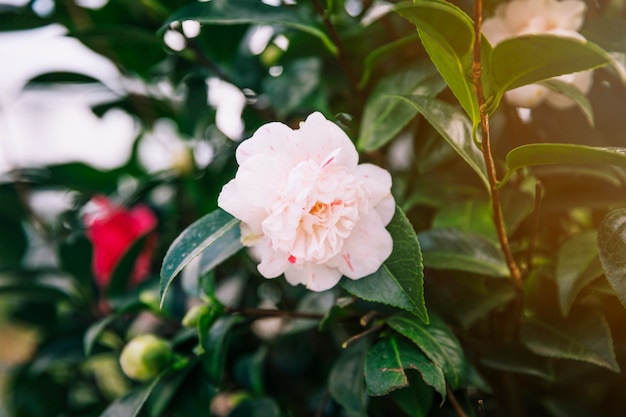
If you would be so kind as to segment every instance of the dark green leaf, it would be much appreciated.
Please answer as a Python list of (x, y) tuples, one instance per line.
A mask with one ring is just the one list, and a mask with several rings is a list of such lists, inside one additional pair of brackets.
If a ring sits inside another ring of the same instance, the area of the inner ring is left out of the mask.
[(552, 382), (555, 378), (554, 371), (551, 359), (536, 355), (526, 349), (522, 346), (516, 344), (498, 350), (482, 358), (481, 363), (487, 367), (507, 372), (511, 372), (538, 377)]
[(360, 134), (357, 144), (359, 148), (365, 151), (371, 151), (379, 148), (387, 143), (397, 135), (418, 113), (418, 109), (413, 106), (406, 106), (391, 95), (412, 94), (429, 97), (434, 96), (443, 90), (445, 84), (437, 72), (435, 67), (428, 61), (422, 60), (419, 64), (387, 76), (380, 81), (369, 97), (364, 110), (360, 130)]
[(397, 12), (416, 26), (423, 44), (431, 59), (456, 97), (467, 114), (475, 121), (479, 120), (479, 113), (476, 96), (471, 77), (471, 70), (474, 33), (472, 21), (463, 11), (451, 3), (440, 1), (417, 0), (411, 3), (401, 3), (396, 8)]
[(472, 124), (462, 112), (457, 108), (443, 101), (431, 97), (415, 96), (395, 96), (415, 107), (479, 176), (489, 190), (489, 183), (482, 154), (475, 144), (472, 135)]
[(99, 337), (106, 328), (113, 322), (122, 316), (128, 313), (142, 310), (146, 306), (142, 303), (133, 303), (116, 312), (103, 318), (89, 326), (89, 327), (85, 333), (83, 341), (85, 356), (91, 355), (91, 353)]
[(619, 300), (626, 306), (626, 209), (617, 209), (608, 213), (600, 225), (598, 232), (598, 250), (600, 259), (608, 280)]
[(161, 379), (162, 375), (154, 379), (150, 384), (137, 389), (110, 404), (107, 408), (99, 417), (136, 417), (142, 409), (149, 396)]
[(606, 368), (615, 372), (620, 372), (620, 367), (616, 360), (612, 342), (612, 338), (609, 326), (601, 312), (586, 308), (571, 309), (569, 316), (565, 318), (557, 316), (543, 317), (532, 315), (526, 317), (522, 325), (520, 335), (522, 341), (526, 347), (536, 354), (556, 358), (577, 360), (591, 363)]
[(415, 345), (405, 339), (397, 339), (393, 336), (383, 339), (370, 349), (365, 361), (365, 380), (369, 394), (373, 396), (380, 396), (385, 395), (397, 389), (408, 386), (408, 379), (404, 369), (414, 369), (420, 373), (424, 382), (435, 389), (445, 400), (446, 392), (446, 384), (443, 371), (429, 360)]
[(364, 88), (368, 82), (375, 65), (392, 55), (394, 53), (419, 40), (418, 34), (407, 36), (384, 45), (374, 50), (367, 55), (364, 61), (364, 65), (365, 67), (361, 78), (359, 82), (359, 88)]
[(260, 398), (250, 399), (245, 400), (236, 406), (234, 410), (228, 414), (228, 417), (280, 417), (281, 413), (279, 408), (275, 401), (269, 398), (264, 397)]
[[(188, 263), (205, 250), (213, 250), (213, 246), (219, 249), (233, 251), (236, 247), (234, 242), (240, 240), (239, 220), (219, 209), (206, 215), (192, 224), (179, 235), (171, 245), (165, 256), (161, 270), (161, 304), (163, 303), (166, 293), (174, 278)], [(224, 254), (215, 251), (214, 256), (219, 257)]]
[(611, 61), (609, 55), (599, 47), (590, 42), (570, 37), (559, 36), (542, 34), (543, 35), (527, 35), (506, 39), (493, 48), (491, 59), (491, 71), (500, 93), (518, 87), (557, 76), (594, 68), (604, 65)]
[(423, 267), (420, 247), (412, 225), (398, 206), (393, 218), (387, 227), (393, 239), (394, 245), (392, 253), (377, 272), (367, 277), (357, 280), (351, 280), (344, 277), (341, 281), (341, 285), (350, 293), (365, 300), (389, 305), (409, 311), (417, 316), (424, 322), (428, 323), (428, 316), (424, 300), (423, 283)]
[(361, 341), (353, 344), (343, 351), (335, 363), (328, 377), (328, 387), (330, 394), (335, 401), (346, 409), (360, 416), (366, 416), (366, 412), (367, 394), (365, 389), (364, 376), (364, 366), (368, 345), (365, 341)]
[(213, 0), (209, 2), (200, 2), (188, 4), (169, 17), (163, 25), (162, 30), (174, 21), (196, 20), (203, 24), (226, 25), (240, 24), (271, 25), (283, 26), (296, 29), (312, 35), (320, 39), (332, 54), (337, 54), (337, 48), (323, 30), (309, 17), (301, 14), (292, 8), (283, 6), (273, 7), (256, 0)]
[(576, 297), (581, 290), (592, 281), (603, 274), (603, 270), (599, 264), (597, 244), (597, 233), (594, 229), (593, 231), (586, 231), (579, 234), (575, 235), (564, 243), (559, 250), (557, 262), (556, 275), (556, 279), (559, 290), (559, 298), (561, 309), (564, 315), (567, 315)]
[(571, 144), (540, 143), (519, 146), (512, 150), (507, 154), (506, 159), (507, 173), (500, 182), (499, 187), (503, 186), (510, 178), (513, 173), (518, 169), (531, 166), (560, 164), (565, 165), (613, 165), (626, 167), (626, 148), (605, 148)]
[(464, 352), (458, 340), (442, 319), (438, 315), (430, 314), (430, 323), (427, 325), (417, 321), (409, 317), (401, 315), (395, 315), (387, 320), (387, 324), (392, 328), (415, 343), (434, 364), (441, 368), (452, 389), (456, 389), (463, 383), (465, 374), (466, 364)]
[(483, 235), (496, 242), (498, 241), (497, 235), (491, 214), (491, 205), (485, 200), (469, 199), (462, 202), (449, 204), (442, 207), (435, 216), (432, 224), (434, 229), (449, 228), (455, 228), (467, 232), (471, 232)]
[(404, 388), (393, 391), (391, 395), (394, 400), (405, 413), (411, 417), (428, 417), (431, 410), (434, 398), (434, 392), (432, 388), (428, 386), (420, 379), (414, 377), (414, 375), (408, 374), (409, 382), (409, 386)]
[(241, 318), (236, 316), (226, 316), (219, 319), (211, 328), (204, 344), (205, 356), (203, 364), (212, 382), (216, 384), (220, 384), (223, 378), (224, 369), (226, 360), (226, 355), (228, 350), (233, 326), (240, 322)]
[(446, 269), (457, 270), (498, 277), (504, 277), (509, 275), (509, 271), (499, 247), (495, 243), (481, 235), (450, 228), (448, 229), (433, 229), (422, 232), (418, 236), (424, 258), (424, 266), (436, 269)]
[(76, 299), (79, 294), (74, 282), (70, 277), (55, 272), (43, 271), (28, 271), (10, 272), (0, 272), (0, 294), (6, 295), (9, 294), (14, 297), (24, 298), (30, 300), (40, 300), (48, 302), (64, 301)]

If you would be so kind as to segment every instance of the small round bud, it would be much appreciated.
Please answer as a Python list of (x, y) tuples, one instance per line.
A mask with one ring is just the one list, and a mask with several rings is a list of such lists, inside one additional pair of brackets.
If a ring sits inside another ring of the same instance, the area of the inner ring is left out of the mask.
[(195, 305), (189, 309), (185, 315), (182, 320), (182, 325), (186, 327), (195, 327), (199, 321), (201, 317), (208, 315), (210, 312), (209, 306), (205, 305)]
[(173, 355), (170, 345), (164, 340), (150, 334), (145, 334), (133, 338), (124, 348), (120, 356), (120, 364), (123, 371), (129, 378), (139, 381), (147, 381), (154, 378), (171, 362)]

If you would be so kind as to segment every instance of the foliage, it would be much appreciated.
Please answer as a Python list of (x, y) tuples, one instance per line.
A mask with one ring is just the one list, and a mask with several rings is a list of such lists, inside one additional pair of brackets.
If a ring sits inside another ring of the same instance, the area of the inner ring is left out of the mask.
[[(77, 163), (17, 169), (1, 176), (0, 188), (0, 300), (7, 319), (36, 331), (36, 346), (28, 359), (10, 368), (4, 394), (6, 414), (12, 417), (89, 416), (430, 416), (617, 416), (626, 414), (624, 366), (626, 358), (626, 232), (625, 72), (611, 53), (626, 53), (625, 8), (613, 1), (590, 2), (583, 33), (589, 41), (534, 33), (493, 45), (476, 31), (471, 4), (465, 1), (417, 0), (412, 2), (298, 1), (273, 6), (256, 0), (155, 0), (136, 2), (110, 0), (95, 10), (71, 1), (55, 1), (53, 11), (42, 17), (31, 2), (24, 6), (0, 6), (0, 30), (7, 32), (61, 23), (71, 36), (114, 62), (121, 75), (145, 87), (116, 93), (117, 99), (92, 107), (99, 116), (118, 108), (134, 116), (139, 124), (138, 143), (163, 119), (171, 120), (190, 150), (196, 142), (211, 146), (212, 158), (208, 166), (195, 165), (191, 159), (164, 172), (149, 172), (140, 164), (137, 145), (128, 163), (108, 172)], [(376, 273), (358, 280), (342, 279), (337, 287), (318, 293), (290, 285), (281, 277), (267, 281), (256, 269), (256, 262), (240, 241), (239, 221), (217, 207), (219, 191), (236, 173), (235, 146), (265, 123), (278, 120), (294, 128), (315, 110), (341, 126), (359, 148), (360, 159), (391, 170), (397, 211), (387, 228), (394, 241), (392, 254)], [(124, 205), (148, 204), (158, 217), (158, 241), (147, 278), (137, 286), (131, 282), (133, 267), (144, 243), (141, 239), (125, 252), (112, 273), (115, 288), (99, 288), (92, 267), (92, 244), (87, 238), (83, 207), (93, 196), (105, 194)], [(130, 380), (121, 370), (118, 359), (127, 341), (144, 332), (158, 335), (174, 353), (155, 378), (142, 382)], [(245, 94), (243, 137), (228, 138), (218, 120), (221, 107), (208, 98), (218, 78)], [(528, 111), (507, 104), (505, 91), (537, 82), (570, 96), (577, 105), (564, 110), (543, 104)], [(53, 188), (71, 194), (73, 205), (49, 223), (28, 203), (28, 195)], [(81, 74), (57, 73), (36, 77), (26, 88), (100, 83)], [(593, 88), (588, 94), (550, 77), (595, 68)], [(43, 266), (27, 254), (44, 245), (54, 258)], [(260, 30), (272, 30), (267, 44), (252, 50), (249, 44)], [(178, 53), (164, 42), (166, 34), (176, 33), (186, 44)], [(476, 94), (475, 65), (481, 66), (484, 101)], [(184, 32), (185, 22), (201, 22), (198, 36)], [(481, 13), (490, 16), (499, 2), (489, 1)], [(154, 93), (165, 83), (177, 94)], [(490, 117), (489, 136), (480, 124)]]

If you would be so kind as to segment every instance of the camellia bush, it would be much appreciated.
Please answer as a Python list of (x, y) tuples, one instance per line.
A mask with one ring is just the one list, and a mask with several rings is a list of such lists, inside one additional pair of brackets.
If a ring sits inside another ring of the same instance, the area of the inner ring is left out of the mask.
[[(7, 321), (35, 331), (35, 345), (26, 360), (7, 367), (2, 404), (7, 417), (257, 416), (589, 417), (626, 415), (626, 220), (626, 8), (622, 1), (542, 0), (487, 1), (253, 0), (110, 0), (96, 8), (72, 0), (55, 2), (43, 13), (37, 2), (0, 8), (0, 29), (8, 32), (61, 23), (75, 39), (114, 62), (124, 82), (113, 98), (92, 105), (98, 117), (120, 110), (133, 117), (138, 128), (132, 155), (121, 167), (106, 171), (81, 163), (17, 168), (3, 175), (0, 185), (0, 302)], [(86, 74), (55, 72), (34, 77), (25, 89), (74, 86), (109, 88)], [(42, 217), (30, 197), (45, 191), (61, 192), (72, 203), (52, 219)], [(156, 169), (145, 165), (158, 135), (167, 136), (165, 157)], [(48, 251), (46, 263), (30, 255), (35, 249)]]

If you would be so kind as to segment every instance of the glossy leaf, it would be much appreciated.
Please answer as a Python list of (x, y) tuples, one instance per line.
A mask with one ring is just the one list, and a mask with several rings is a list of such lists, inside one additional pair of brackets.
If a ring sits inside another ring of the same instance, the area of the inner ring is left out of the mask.
[(490, 67), (495, 81), (501, 92), (556, 76), (594, 68), (607, 64), (611, 60), (607, 53), (599, 47), (590, 42), (570, 37), (541, 34), (542, 35), (527, 35), (506, 39), (493, 48)]
[(422, 232), (418, 235), (424, 258), (424, 265), (431, 268), (457, 270), (498, 277), (504, 277), (509, 275), (509, 271), (499, 247), (495, 243), (481, 235), (450, 228), (445, 229), (433, 229)]
[(377, 272), (367, 277), (357, 280), (351, 280), (344, 277), (341, 281), (342, 287), (352, 294), (365, 300), (389, 305), (409, 311), (426, 323), (428, 322), (428, 316), (425, 305), (423, 287), (423, 273), (422, 256), (419, 243), (412, 226), (401, 209), (397, 207), (393, 218), (387, 228), (391, 234), (394, 244), (392, 253)]
[(445, 85), (435, 68), (429, 61), (423, 60), (418, 64), (387, 76), (379, 82), (366, 103), (360, 129), (360, 135), (356, 146), (365, 151), (376, 150), (390, 141), (418, 114), (418, 108), (407, 106), (391, 95), (412, 94), (430, 97), (436, 95), (442, 91)]
[(383, 339), (370, 349), (365, 361), (365, 380), (369, 394), (373, 396), (380, 396), (385, 395), (397, 389), (408, 386), (408, 380), (405, 370), (412, 369), (419, 371), (425, 383), (434, 388), (445, 400), (446, 392), (446, 383), (442, 370), (428, 359), (423, 352), (410, 342), (404, 339), (398, 339), (394, 337), (389, 337)]
[(462, 112), (457, 108), (448, 103), (434, 98), (419, 96), (396, 96), (415, 107), (450, 145), (469, 165), (478, 175), (489, 190), (489, 183), (482, 154), (475, 144), (472, 135), (472, 124)]
[(575, 235), (564, 243), (559, 250), (557, 262), (556, 275), (556, 279), (559, 290), (559, 298), (561, 309), (564, 315), (567, 315), (576, 297), (581, 290), (593, 280), (601, 276), (603, 272), (601, 266), (599, 269), (597, 242), (597, 233), (594, 229)]
[(166, 254), (161, 269), (161, 304), (163, 304), (166, 293), (177, 274), (194, 258), (206, 250), (212, 250), (215, 257), (223, 257), (225, 253), (232, 253), (242, 247), (234, 244), (240, 240), (239, 220), (219, 209), (206, 215), (192, 224), (179, 235), (171, 245)]
[(396, 8), (397, 13), (415, 25), (423, 44), (431, 59), (456, 97), (467, 114), (476, 122), (479, 117), (479, 112), (476, 96), (471, 77), (472, 56), (474, 33), (472, 21), (463, 11), (451, 3), (436, 0), (434, 1), (418, 0), (411, 3), (401, 3)]
[(364, 340), (360, 342), (352, 345), (343, 351), (333, 366), (328, 378), (328, 388), (331, 396), (336, 402), (346, 409), (358, 415), (366, 416), (367, 395), (364, 382), (364, 367), (367, 350), (369, 346)]
[(593, 109), (591, 103), (586, 94), (574, 85), (569, 83), (564, 82), (557, 79), (550, 79), (540, 82), (540, 83), (561, 94), (563, 94), (571, 98), (580, 109), (590, 124), (593, 125), (594, 121)]
[(162, 30), (174, 21), (196, 20), (203, 24), (226, 25), (243, 24), (266, 25), (277, 25), (296, 29), (314, 36), (321, 40), (330, 52), (337, 54), (337, 48), (325, 32), (309, 17), (301, 14), (292, 8), (271, 6), (256, 0), (213, 0), (209, 2), (191, 3), (176, 11), (163, 25)]
[(506, 159), (507, 173), (500, 182), (499, 187), (503, 186), (510, 178), (513, 173), (518, 169), (531, 166), (560, 164), (567, 165), (613, 165), (626, 167), (626, 148), (605, 148), (582, 145), (570, 144), (542, 143), (537, 143), (520, 146), (512, 150), (507, 154)]
[(541, 317), (534, 315), (526, 317), (521, 327), (520, 336), (522, 341), (526, 347), (536, 354), (555, 358), (570, 359), (587, 362), (606, 368), (615, 372), (620, 372), (620, 367), (616, 360), (610, 328), (601, 312), (590, 309), (580, 309), (571, 309), (569, 316), (565, 318), (557, 316)]
[(608, 280), (619, 300), (626, 306), (626, 209), (617, 209), (608, 213), (603, 220), (598, 230), (598, 250), (600, 259)]
[(466, 364), (464, 352), (457, 338), (441, 318), (434, 314), (430, 314), (430, 323), (426, 325), (410, 317), (401, 315), (395, 315), (386, 321), (389, 326), (396, 331), (409, 339), (418, 346), (431, 361), (443, 370), (444, 374), (452, 389), (456, 389), (463, 383), (465, 374)]
[(144, 406), (148, 398), (162, 377), (160, 376), (152, 381), (149, 385), (143, 386), (133, 391), (121, 398), (111, 403), (107, 408), (99, 417), (136, 417)]

